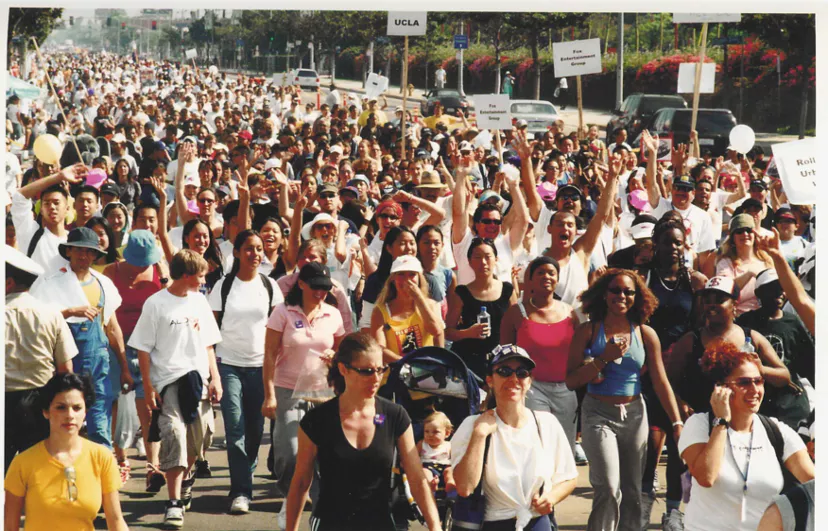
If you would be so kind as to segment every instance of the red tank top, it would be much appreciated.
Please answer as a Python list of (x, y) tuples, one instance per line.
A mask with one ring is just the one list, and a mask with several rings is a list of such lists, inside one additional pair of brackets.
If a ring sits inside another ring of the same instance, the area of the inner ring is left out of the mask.
[(523, 318), (517, 330), (517, 345), (525, 349), (537, 366), (533, 372), (533, 379), (539, 382), (565, 382), (570, 345), (575, 331), (575, 324), (571, 316), (554, 324), (537, 323), (528, 318), (522, 302), (518, 302)]
[(122, 305), (115, 311), (125, 342), (129, 339), (136, 325), (141, 313), (143, 305), (147, 298), (161, 290), (162, 286), (158, 263), (152, 267), (153, 271), (153, 277), (151, 281), (140, 281), (130, 288), (130, 282), (122, 272), (121, 266), (124, 262), (117, 262), (114, 266), (114, 272), (110, 277), (122, 298)]

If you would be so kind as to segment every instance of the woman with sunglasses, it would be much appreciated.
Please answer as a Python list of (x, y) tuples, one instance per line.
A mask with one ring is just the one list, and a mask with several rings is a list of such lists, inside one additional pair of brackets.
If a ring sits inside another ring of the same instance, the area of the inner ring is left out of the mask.
[(484, 531), (512, 531), (516, 529), (539, 531), (552, 530), (554, 508), (573, 492), (578, 474), (573, 455), (564, 432), (556, 418), (551, 413), (531, 410), (525, 406), (526, 395), (532, 384), (532, 375), (535, 364), (526, 351), (518, 346), (509, 344), (495, 347), (488, 367), (486, 380), (495, 407), (481, 414), (467, 417), (461, 424), (452, 438), (452, 462), (458, 494), (463, 497), (469, 497), (481, 483), (485, 500)]
[[(388, 366), (383, 363), (382, 349), (370, 335), (355, 332), (343, 339), (329, 369), (328, 380), (337, 396), (307, 413), (299, 423), (296, 468), (284, 506), (287, 512), (286, 531), (299, 530), (300, 517), (312, 485), (319, 485), (319, 496), (313, 496), (312, 528), (321, 531), (392, 531), (396, 528), (391, 512), (391, 479), (396, 453), (399, 457), (414, 498), (425, 517), (428, 529), (434, 531), (441, 529), (438, 513), (416, 448), (410, 419), (404, 408), (376, 395)], [(314, 479), (314, 468), (318, 466), (319, 475)]]
[[(495, 278), (496, 263), (498, 259), (498, 253), (494, 242), (490, 239), (473, 238), (467, 252), (468, 264), (474, 274), (474, 279), (468, 284), (459, 286), (449, 295), (448, 310), (446, 318), (446, 339), (453, 341), (452, 350), (460, 356), (470, 370), (483, 379), (486, 373), (486, 356), (500, 341), (501, 322), (504, 315), (511, 305), (517, 302), (517, 294), (512, 284)], [(484, 310), (490, 315), (489, 324), (480, 323), (477, 318)]]
[(640, 529), (642, 516), (641, 490), (642, 472), (646, 456), (646, 442), (649, 427), (645, 403), (641, 398), (641, 371), (646, 363), (658, 397), (670, 417), (677, 440), (682, 427), (680, 414), (663, 366), (660, 343), (654, 330), (646, 325), (657, 304), (657, 300), (639, 275), (631, 270), (609, 269), (580, 296), (584, 312), (591, 319), (578, 328), (572, 341), (567, 368), (566, 386), (574, 390), (587, 384), (587, 393), (582, 403), (581, 420), (582, 446), (590, 464), (589, 479), (594, 491), (593, 503), (587, 526), (588, 530)]
[(424, 277), (421, 263), (414, 256), (402, 255), (393, 262), (389, 277), (372, 310), (370, 332), (383, 348), (384, 358), (388, 361), (394, 361), (422, 347), (429, 346), (444, 346), (444, 326), (438, 303), (428, 297), (428, 283)]
[[(285, 297), (285, 302), (276, 305), (267, 323), (263, 368), (264, 398), (261, 414), (275, 420), (272, 436), (274, 459), (273, 471), (278, 478), (277, 484), (282, 492), (288, 492), (295, 467), (299, 421), (313, 406), (312, 402), (294, 397), (297, 383), (306, 364), (316, 361), (312, 357), (331, 356), (345, 333), (343, 320), (331, 291), (333, 285), (328, 268), (319, 262), (308, 262), (301, 268), (297, 281)], [(285, 504), (276, 520), (280, 529), (284, 529)]]
[[(692, 477), (692, 492), (684, 520), (684, 530), (697, 531), (712, 529), (727, 531), (757, 528), (765, 510), (782, 490), (784, 484), (783, 467), (802, 483), (814, 479), (814, 466), (800, 437), (789, 427), (773, 418), (762, 418), (758, 413), (765, 394), (765, 369), (757, 356), (747, 352), (728, 341), (722, 341), (708, 347), (701, 359), (700, 369), (707, 379), (716, 383), (709, 398), (709, 413), (698, 413), (689, 418), (678, 447)], [(777, 457), (768, 427), (777, 433), (782, 442), (781, 459)]]
[(111, 531), (126, 531), (128, 527), (122, 514), (118, 492), (121, 486), (118, 466), (109, 449), (80, 436), (88, 405), (94, 401), (94, 393), (87, 381), (73, 373), (57, 373), (44, 387), (40, 396), (42, 413), (49, 423), (49, 434), (48, 438), (14, 457), (5, 476), (5, 498), (4, 529), (15, 531), (20, 530), (20, 519), (25, 505), (25, 529), (53, 529), (94, 530), (93, 524), (103, 503), (107, 529)]
[(708, 265), (714, 263), (710, 259), (705, 263), (708, 277), (719, 276), (734, 278), (740, 287), (740, 295), (736, 305), (737, 316), (748, 311), (757, 310), (760, 305), (759, 301), (754, 292), (756, 281), (755, 277), (762, 271), (773, 267), (773, 262), (765, 251), (756, 248), (756, 227), (753, 217), (748, 214), (739, 214), (732, 218), (729, 225), (729, 234), (722, 244), (713, 269)]

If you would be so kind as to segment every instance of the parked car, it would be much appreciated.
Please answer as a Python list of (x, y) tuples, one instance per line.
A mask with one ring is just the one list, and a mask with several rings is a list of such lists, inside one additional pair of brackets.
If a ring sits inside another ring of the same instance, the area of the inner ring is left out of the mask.
[(291, 73), (288, 79), (288, 82), (293, 85), (297, 85), (304, 89), (318, 90), (320, 87), (320, 78), (318, 74), (315, 70), (307, 69), (294, 69)]
[(545, 133), (548, 129), (559, 117), (556, 109), (552, 103), (542, 100), (511, 100), (510, 109), (513, 121), (524, 120), (528, 123), (528, 132), (533, 133)]
[(637, 93), (628, 96), (619, 108), (612, 111), (613, 117), (608, 123), (606, 129), (606, 141), (608, 145), (615, 141), (614, 132), (620, 128), (626, 128), (628, 135), (628, 139), (635, 139), (645, 127), (657, 111), (663, 108), (687, 108), (687, 104), (682, 96), (676, 95), (642, 94)]
[(462, 110), (467, 117), (474, 108), (473, 100), (467, 96), (461, 94), (455, 89), (433, 89), (426, 93), (426, 100), (421, 105), (421, 112), (424, 117), (430, 116), (434, 114), (434, 104), (437, 100), (442, 104), (444, 114), (455, 115), (458, 110)]
[[(699, 143), (701, 151), (709, 150), (714, 157), (725, 156), (729, 143), (730, 130), (738, 124), (730, 109), (698, 109), (696, 129), (699, 135)], [(670, 135), (673, 139), (673, 145), (689, 143), (689, 135), (692, 116), (692, 109), (665, 108), (658, 111), (647, 128), (651, 133), (662, 137)], [(640, 133), (631, 145), (634, 149), (640, 147)]]

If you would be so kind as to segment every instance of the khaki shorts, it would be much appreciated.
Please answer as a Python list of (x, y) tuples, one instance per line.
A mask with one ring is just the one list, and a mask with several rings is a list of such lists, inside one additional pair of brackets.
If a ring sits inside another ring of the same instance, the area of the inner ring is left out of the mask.
[(185, 424), (180, 409), (178, 395), (178, 383), (173, 383), (164, 389), (159, 425), (161, 436), (161, 445), (159, 459), (159, 467), (161, 471), (167, 471), (176, 467), (188, 468), (190, 459), (203, 456), (212, 441), (212, 436), (215, 430), (214, 418), (211, 405), (208, 400), (201, 400), (199, 407), (199, 416), (190, 424)]

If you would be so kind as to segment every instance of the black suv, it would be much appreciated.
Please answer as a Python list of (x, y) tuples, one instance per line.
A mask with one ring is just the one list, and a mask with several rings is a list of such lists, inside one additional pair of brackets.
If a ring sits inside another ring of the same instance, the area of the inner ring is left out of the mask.
[(642, 94), (638, 93), (627, 96), (619, 108), (612, 111), (615, 116), (608, 122), (606, 129), (606, 141), (608, 145), (615, 141), (613, 133), (617, 128), (626, 128), (628, 135), (628, 139), (635, 139), (650, 121), (651, 117), (659, 110), (665, 108), (687, 108), (687, 104), (682, 96), (676, 95)]
[(456, 89), (433, 89), (426, 94), (426, 101), (421, 103), (421, 112), (424, 117), (430, 116), (434, 114), (434, 103), (439, 101), (442, 105), (444, 113), (452, 116), (456, 115), (457, 110), (462, 110), (467, 117), (474, 108), (472, 100), (466, 96), (462, 95)]
[[(725, 155), (729, 141), (730, 130), (738, 124), (730, 109), (698, 109), (696, 129), (699, 135), (699, 145), (702, 152), (709, 150), (714, 157)], [(673, 146), (684, 143), (689, 144), (689, 134), (692, 116), (692, 109), (680, 109), (669, 108), (659, 110), (652, 119), (647, 128), (652, 134), (662, 136), (673, 136)], [(640, 135), (631, 144), (634, 149), (640, 145)]]

